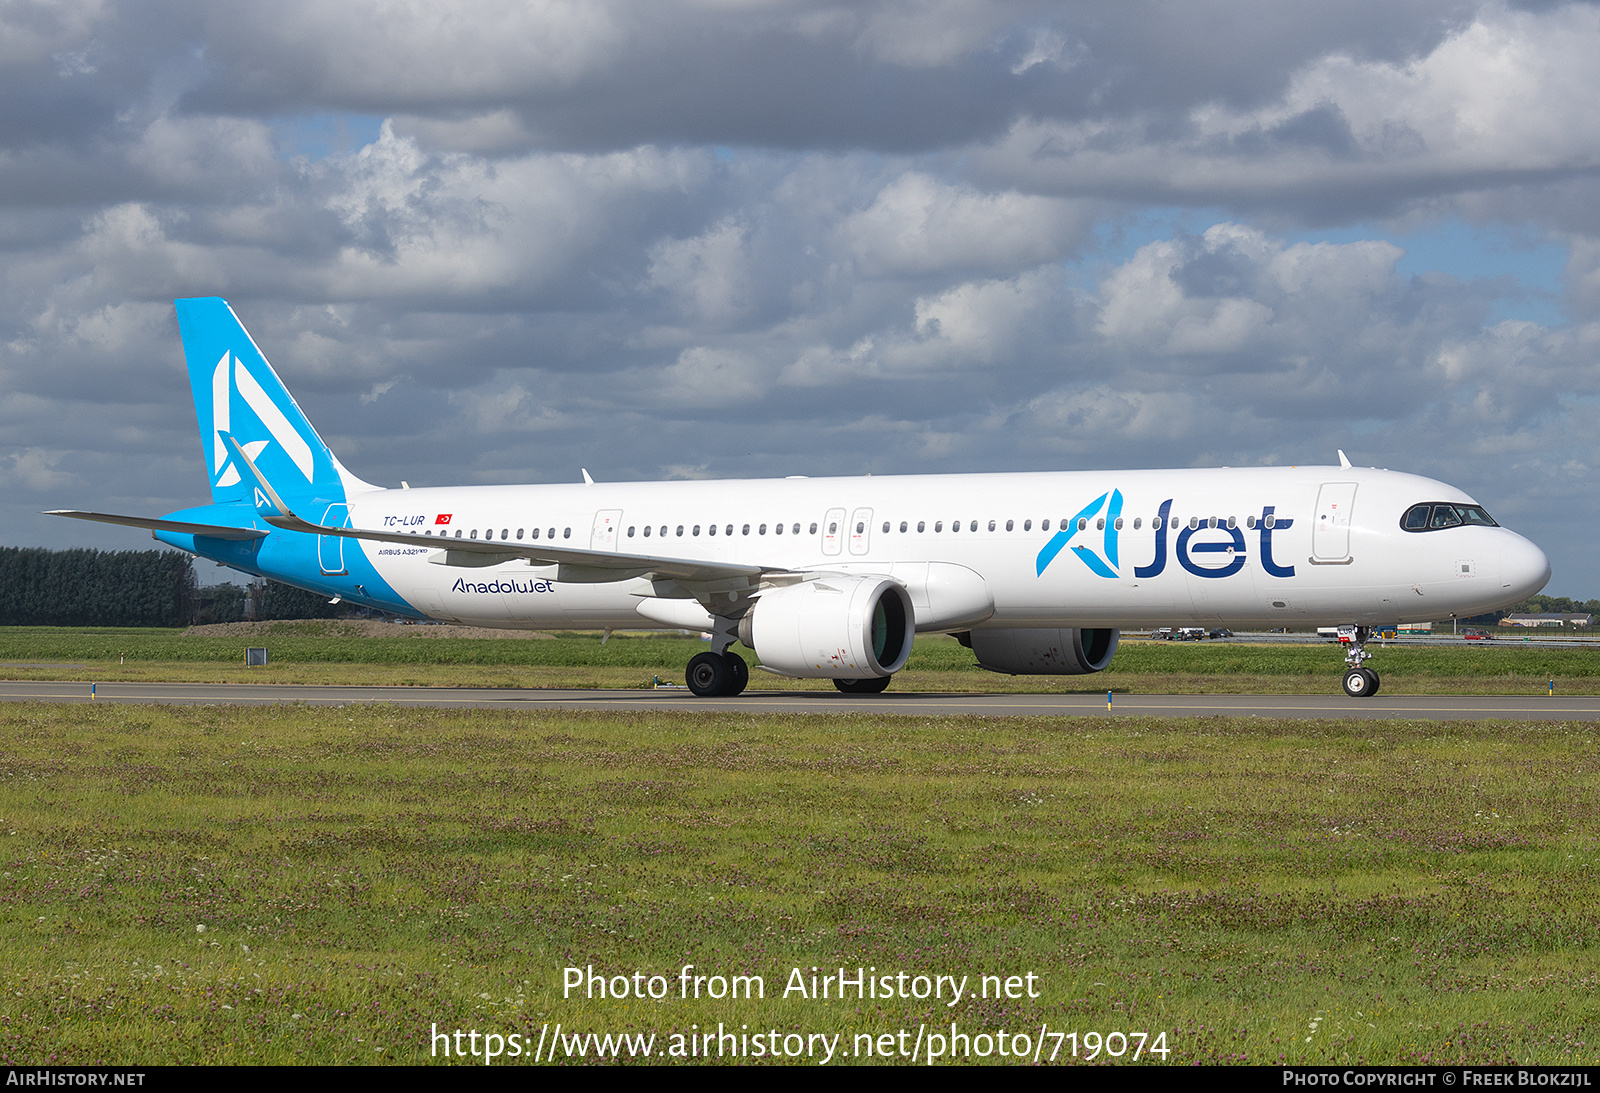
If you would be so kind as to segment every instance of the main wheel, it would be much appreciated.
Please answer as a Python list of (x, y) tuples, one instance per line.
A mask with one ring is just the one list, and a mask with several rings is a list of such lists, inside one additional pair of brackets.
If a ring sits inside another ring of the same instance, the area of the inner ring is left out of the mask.
[(750, 676), (749, 667), (743, 658), (734, 652), (728, 651), (723, 654), (728, 663), (730, 674), (729, 684), (724, 694), (729, 697), (737, 696), (743, 692), (748, 685)]
[(890, 684), (892, 676), (884, 676), (861, 679), (834, 679), (833, 682), (837, 690), (846, 694), (875, 694), (883, 692)]
[(1346, 694), (1351, 697), (1368, 697), (1376, 691), (1376, 682), (1374, 674), (1363, 668), (1354, 668), (1347, 671), (1343, 678), (1343, 688)]
[(699, 697), (717, 697), (728, 693), (734, 671), (724, 656), (718, 653), (704, 652), (693, 657), (687, 666), (686, 681), (690, 691)]

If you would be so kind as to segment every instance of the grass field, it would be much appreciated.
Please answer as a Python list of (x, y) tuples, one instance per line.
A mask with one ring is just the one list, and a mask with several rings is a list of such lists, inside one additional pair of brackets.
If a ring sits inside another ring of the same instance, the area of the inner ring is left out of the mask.
[[(1600, 824), (1594, 725), (1117, 718), (1043, 720), (543, 714), (364, 707), (347, 709), (0, 705), (0, 1055), (5, 1063), (439, 1062), (434, 1030), (539, 1038), (541, 1032), (654, 1034), (658, 1054), (672, 1050), (671, 1036), (718, 1026), (822, 1051), (832, 1035), (838, 1062), (867, 1046), (911, 1049), (918, 1032), (967, 1035), (969, 1053), (1043, 1044), (1044, 1058), (1132, 1047), (1108, 1033), (1164, 1035), (1165, 1062), (1595, 1062), (1600, 1000)], [(843, 968), (912, 975), (1015, 979), (1014, 998), (816, 1000), (782, 995), (792, 972)], [(661, 977), (666, 999), (562, 997), (564, 967)], [(706, 977), (763, 976), (765, 998), (679, 999), (683, 965)]]
[[(336, 623), (291, 623), (264, 639), (187, 636), (182, 631), (0, 627), (0, 663), (3, 678), (209, 682), (220, 681), (427, 686), (638, 688), (657, 678), (681, 684), (686, 662), (705, 645), (691, 638), (617, 634), (603, 645), (595, 634), (562, 635), (556, 640), (440, 639), (437, 627), (395, 627), (395, 638), (344, 637)], [(981, 670), (968, 650), (946, 636), (923, 636), (893, 686), (896, 691), (1118, 691), (1124, 693), (1337, 693), (1343, 661), (1335, 646), (1125, 641), (1106, 673), (1068, 677), (1009, 677)], [(1402, 641), (1378, 649), (1370, 665), (1382, 674), (1384, 694), (1543, 694), (1552, 680), (1560, 694), (1600, 694), (1600, 649), (1550, 649), (1507, 642), (1454, 646), (1411, 646)], [(757, 688), (831, 688), (829, 681), (792, 681), (756, 672), (751, 683)], [(267, 645), (273, 663), (246, 671), (242, 665), (245, 644)]]

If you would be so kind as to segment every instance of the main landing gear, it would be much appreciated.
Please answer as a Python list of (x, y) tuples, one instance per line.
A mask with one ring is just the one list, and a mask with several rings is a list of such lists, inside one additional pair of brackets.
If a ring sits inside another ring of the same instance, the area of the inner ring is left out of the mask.
[(1363, 666), (1362, 662), (1373, 655), (1363, 650), (1364, 643), (1371, 638), (1371, 628), (1363, 626), (1346, 625), (1338, 627), (1338, 639), (1345, 650), (1346, 669), (1342, 683), (1345, 693), (1352, 698), (1373, 697), (1380, 690), (1381, 680), (1377, 673)]
[(742, 657), (735, 653), (728, 651), (723, 653), (703, 652), (692, 658), (687, 667), (686, 680), (689, 689), (698, 697), (734, 697), (746, 690), (749, 680), (749, 667)]
[(892, 677), (888, 676), (859, 679), (834, 679), (833, 683), (837, 690), (846, 694), (873, 694), (882, 693), (890, 684)]

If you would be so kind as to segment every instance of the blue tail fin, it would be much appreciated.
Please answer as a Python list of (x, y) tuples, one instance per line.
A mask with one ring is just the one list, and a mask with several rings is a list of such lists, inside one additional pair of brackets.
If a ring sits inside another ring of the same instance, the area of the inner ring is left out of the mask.
[(346, 472), (316, 432), (224, 299), (200, 298), (175, 301), (214, 503), (253, 502), (254, 480), (238, 466), (223, 437), (231, 433), (284, 498), (344, 501), (351, 490), (374, 488)]

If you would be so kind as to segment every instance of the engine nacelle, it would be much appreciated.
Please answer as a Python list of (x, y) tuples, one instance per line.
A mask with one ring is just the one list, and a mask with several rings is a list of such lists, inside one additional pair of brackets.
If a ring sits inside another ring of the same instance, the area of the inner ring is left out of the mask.
[(1101, 671), (1109, 665), (1120, 641), (1120, 631), (1116, 629), (990, 629), (974, 630), (958, 636), (962, 643), (972, 649), (981, 667), (994, 672), (1018, 675), (1054, 674), (1066, 675), (1089, 674)]
[(888, 677), (905, 665), (914, 637), (914, 608), (905, 586), (881, 576), (838, 576), (821, 578), (763, 592), (739, 624), (739, 639), (755, 651), (765, 667), (787, 676), (806, 678), (863, 679)]

